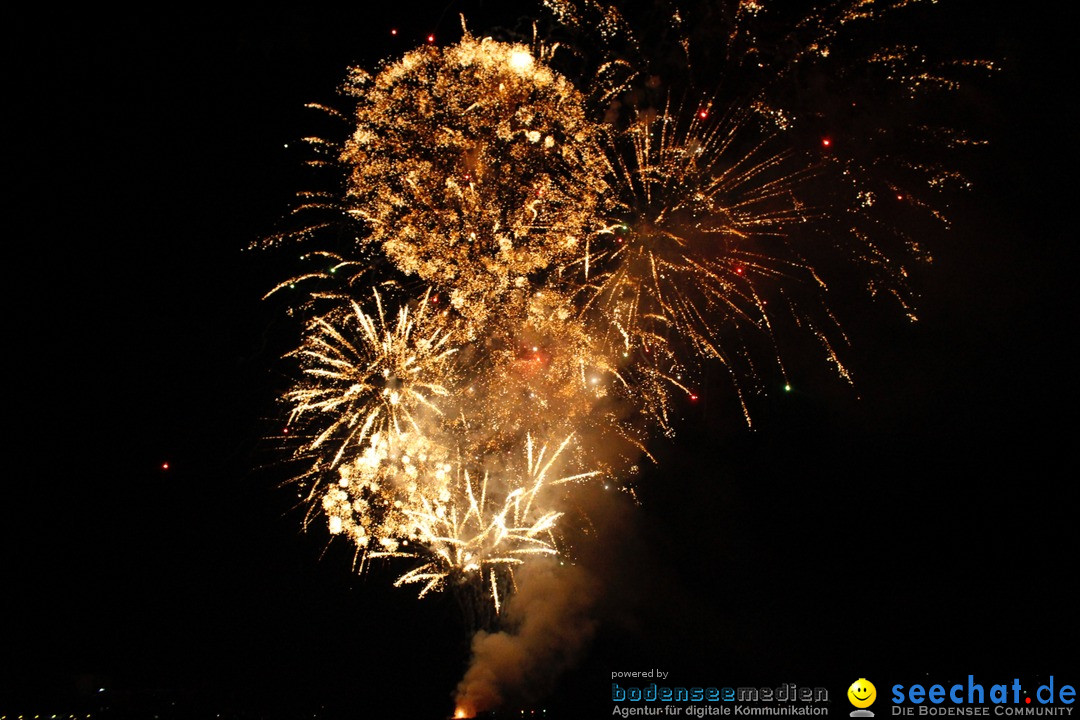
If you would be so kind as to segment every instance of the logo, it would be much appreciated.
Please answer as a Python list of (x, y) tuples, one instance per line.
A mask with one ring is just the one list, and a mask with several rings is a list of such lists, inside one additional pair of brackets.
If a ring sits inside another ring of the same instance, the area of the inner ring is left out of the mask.
[(876, 698), (876, 688), (872, 683), (864, 678), (860, 678), (849, 687), (847, 693), (848, 698), (851, 703), (856, 709), (850, 713), (850, 717), (861, 718), (870, 717), (874, 717), (874, 713), (866, 708), (870, 707), (874, 702)]
[(1052, 675), (1032, 694), (1022, 686), (1019, 678), (1013, 678), (1011, 682), (985, 685), (969, 673), (966, 681), (932, 684), (892, 685), (892, 716), (988, 716), (992, 714), (996, 716), (1046, 715), (1067, 716), (1072, 714), (1076, 691), (1073, 685), (1063, 684)]

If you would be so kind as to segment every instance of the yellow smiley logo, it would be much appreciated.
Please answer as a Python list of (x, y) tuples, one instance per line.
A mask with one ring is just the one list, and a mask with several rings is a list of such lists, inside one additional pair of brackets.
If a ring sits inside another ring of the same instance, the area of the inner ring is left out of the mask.
[(854, 707), (859, 708), (866, 708), (873, 704), (876, 698), (876, 689), (874, 685), (864, 678), (860, 678), (850, 686), (847, 693), (849, 700)]

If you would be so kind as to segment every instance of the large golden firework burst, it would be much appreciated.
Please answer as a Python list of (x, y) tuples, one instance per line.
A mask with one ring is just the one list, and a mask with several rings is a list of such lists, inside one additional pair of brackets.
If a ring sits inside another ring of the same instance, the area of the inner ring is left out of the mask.
[(565, 78), (552, 70), (527, 46), (466, 37), (447, 48), (425, 47), (414, 50), (373, 77), (357, 69), (350, 76), (346, 91), (356, 99), (355, 128), (340, 157), (349, 169), (347, 211), (364, 220), (371, 231), (365, 242), (377, 243), (400, 270), (446, 289), (454, 306), (466, 314), (479, 315), (492, 310), (491, 298), (512, 287), (524, 287), (531, 274), (583, 253), (585, 240), (596, 221), (595, 208), (604, 184), (604, 161), (596, 125), (587, 119), (581, 93)]

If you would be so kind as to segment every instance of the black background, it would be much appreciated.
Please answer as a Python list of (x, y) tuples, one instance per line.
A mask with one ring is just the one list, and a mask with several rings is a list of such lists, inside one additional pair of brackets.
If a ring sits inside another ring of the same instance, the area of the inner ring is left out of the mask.
[[(42, 7), (7, 24), (8, 210), (5, 317), (9, 405), (3, 519), (0, 712), (65, 712), (103, 702), (91, 692), (104, 686), (115, 707), (163, 704), (227, 713), (443, 716), (467, 658), (469, 640), (450, 597), (416, 600), (411, 590), (390, 588), (388, 572), (354, 577), (346, 548), (325, 548), (322, 532), (299, 533), (300, 519), (259, 441), (278, 411), (272, 400), (285, 381), (276, 360), (296, 329), (259, 297), (294, 268), (244, 247), (276, 229), (303, 179), (294, 142), (316, 124), (303, 103), (330, 100), (347, 64), (373, 64), (421, 43), (428, 32), (456, 39), (462, 10), (476, 27), (515, 26), (519, 14), (493, 3), (396, 3), (334, 11), (266, 8), (250, 13), (181, 7), (66, 12)], [(828, 684), (837, 696), (857, 676), (899, 682), (984, 674), (988, 682), (1048, 675), (1076, 682), (1075, 376), (1072, 358), (1076, 140), (1070, 39), (1051, 8), (994, 10), (963, 3), (944, 6), (938, 36), (1004, 58), (1004, 69), (976, 100), (988, 146), (969, 170), (976, 187), (951, 208), (955, 229), (934, 243), (935, 262), (916, 276), (922, 322), (909, 325), (893, 308), (862, 301), (839, 310), (853, 341), (854, 391), (808, 361), (793, 368), (796, 390), (757, 402), (757, 431), (746, 430), (719, 382), (684, 413), (676, 439), (654, 444), (660, 463), (643, 478), (639, 507), (610, 561), (616, 568), (594, 641), (541, 705), (572, 717), (580, 702), (603, 709), (611, 671), (663, 666), (685, 684)]]

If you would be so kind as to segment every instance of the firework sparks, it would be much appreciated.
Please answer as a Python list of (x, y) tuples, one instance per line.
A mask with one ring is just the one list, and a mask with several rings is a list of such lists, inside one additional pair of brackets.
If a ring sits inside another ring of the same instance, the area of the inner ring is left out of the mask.
[[(558, 554), (553, 530), (562, 513), (547, 509), (542, 494), (555, 486), (592, 477), (596, 473), (582, 473), (572, 476), (551, 478), (553, 465), (572, 438), (567, 437), (549, 457), (546, 446), (534, 454), (533, 440), (529, 436), (526, 447), (526, 464), (522, 472), (506, 471), (502, 480), (494, 483), (486, 473), (476, 488), (467, 470), (460, 481), (457, 492), (447, 494), (441, 504), (424, 497), (404, 512), (412, 527), (412, 536), (423, 549), (417, 552), (387, 551), (372, 556), (421, 557), (428, 561), (401, 576), (396, 585), (423, 583), (421, 595), (440, 587), (452, 575), (490, 580), (491, 598), (498, 610), (500, 602), (500, 588), (513, 584), (513, 567), (523, 564), (529, 556)], [(459, 502), (445, 502), (454, 497)]]
[(457, 350), (448, 343), (452, 334), (441, 321), (444, 317), (431, 311), (426, 294), (412, 312), (405, 306), (399, 312), (395, 323), (388, 326), (379, 293), (372, 293), (378, 314), (368, 315), (356, 301), (309, 322), (303, 345), (293, 353), (303, 367), (303, 379), (283, 396), (283, 401), (290, 409), (289, 423), (303, 431), (292, 435), (303, 442), (295, 451), (296, 458), (312, 460), (310, 467), (301, 477), (305, 479), (349, 472), (350, 463), (360, 468), (373, 457), (386, 456), (388, 449), (412, 435), (425, 437), (430, 422), (426, 416), (442, 416), (438, 402), (450, 394), (446, 386), (455, 376), (453, 357)]
[[(701, 367), (718, 362), (730, 372), (746, 421), (752, 416), (743, 383), (760, 375), (761, 350), (789, 388), (777, 327), (794, 323), (816, 339), (841, 378), (852, 379), (840, 356), (847, 339), (826, 303), (828, 266), (856, 264), (872, 293), (896, 296), (911, 317), (906, 264), (926, 253), (881, 213), (886, 196), (940, 220), (929, 193), (967, 184), (963, 176), (931, 160), (895, 151), (912, 134), (954, 147), (970, 142), (960, 133), (912, 120), (903, 133), (882, 131), (845, 138), (823, 131), (823, 113), (810, 110), (798, 89), (805, 75), (842, 76), (853, 62), (878, 85), (866, 91), (890, 112), (958, 87), (948, 69), (970, 70), (983, 65), (934, 63), (913, 46), (865, 47), (854, 61), (836, 49), (863, 25), (916, 3), (833, 3), (816, 9), (770, 45), (756, 31), (768, 3), (735, 1), (720, 13), (718, 86), (701, 93), (690, 84), (677, 85), (648, 63), (628, 21), (613, 7), (591, 1), (546, 0), (545, 5), (561, 28), (581, 41), (579, 46), (509, 43), (470, 35), (441, 48), (431, 41), (372, 73), (353, 68), (344, 86), (350, 112), (319, 106), (350, 126), (343, 142), (308, 137), (315, 164), (341, 171), (339, 188), (300, 194), (295, 214), (319, 219), (283, 236), (311, 246), (325, 227), (347, 228), (349, 250), (308, 249), (304, 257), (323, 264), (272, 289), (293, 289), (308, 321), (298, 350), (299, 379), (284, 395), (299, 484), (308, 489), (309, 517), (325, 515), (331, 534), (354, 542), (360, 570), (376, 557), (410, 564), (395, 584), (419, 587), (420, 596), (449, 587), (480, 587), (497, 612), (515, 587), (514, 572), (533, 557), (559, 556), (574, 484), (602, 476), (616, 487), (656, 433), (673, 433), (680, 397), (694, 401)], [(668, 24), (687, 70), (692, 69), (691, 25), (674, 8)], [(389, 292), (408, 301), (388, 317), (382, 299)]]
[(400, 271), (449, 288), (452, 304), (461, 311), (482, 316), (492, 309), (491, 296), (526, 284), (530, 275), (578, 253), (595, 220), (594, 208), (603, 185), (603, 156), (599, 149), (596, 125), (587, 120), (582, 96), (574, 86), (536, 57), (528, 46), (475, 39), (467, 34), (458, 44), (444, 48), (428, 46), (412, 51), (374, 77), (357, 69), (350, 76), (346, 91), (356, 98), (355, 128), (340, 157), (349, 169), (347, 209), (371, 228), (367, 241), (378, 244)]
[[(641, 352), (649, 361), (638, 363), (644, 387), (675, 389), (692, 394), (677, 372), (662, 370), (681, 366), (671, 346), (672, 341), (691, 351), (690, 359), (717, 359), (734, 370), (737, 352), (743, 350), (736, 332), (743, 326), (766, 338), (773, 332), (765, 289), (775, 284), (822, 284), (812, 269), (788, 246), (790, 228), (810, 221), (814, 211), (798, 195), (815, 171), (813, 165), (784, 150), (747, 114), (715, 122), (706, 120), (707, 113), (675, 113), (670, 106), (654, 117), (637, 117), (624, 129), (608, 133), (613, 192), (605, 208), (607, 222), (576, 269), (583, 275), (578, 292), (583, 313), (599, 328), (614, 352)], [(666, 402), (654, 403), (658, 415), (666, 419)], [(753, 136), (752, 143), (743, 151), (743, 136)]]

